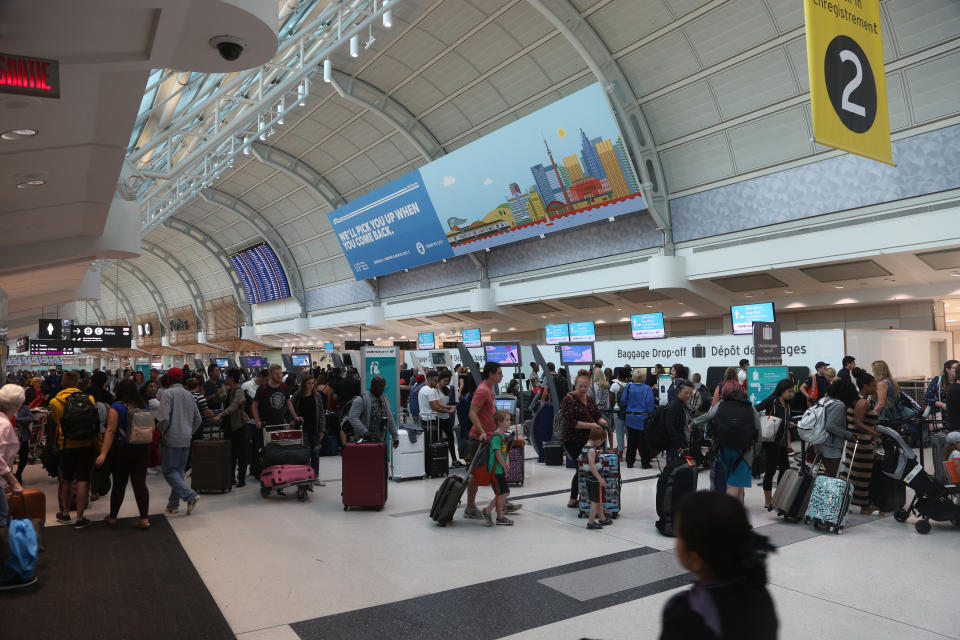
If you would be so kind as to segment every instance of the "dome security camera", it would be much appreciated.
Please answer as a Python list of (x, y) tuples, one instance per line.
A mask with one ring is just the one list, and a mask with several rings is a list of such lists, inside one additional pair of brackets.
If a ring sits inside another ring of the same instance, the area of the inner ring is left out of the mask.
[(247, 44), (245, 41), (235, 36), (222, 35), (213, 37), (209, 40), (209, 44), (216, 49), (224, 60), (232, 62), (238, 59), (246, 48)]

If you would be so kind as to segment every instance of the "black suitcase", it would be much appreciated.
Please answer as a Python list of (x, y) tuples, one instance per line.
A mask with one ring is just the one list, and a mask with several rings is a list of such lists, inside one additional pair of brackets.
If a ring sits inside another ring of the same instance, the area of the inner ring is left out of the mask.
[(698, 471), (696, 465), (688, 464), (685, 458), (678, 463), (668, 466), (662, 470), (657, 483), (656, 508), (659, 519), (656, 523), (656, 527), (661, 534), (671, 537), (675, 536), (674, 527), (674, 517), (678, 504), (683, 497), (697, 489)]
[(226, 440), (194, 440), (191, 447), (191, 489), (200, 492), (228, 492), (233, 488), (234, 474), (232, 461), (231, 442)]
[(902, 481), (891, 478), (883, 473), (884, 455), (875, 455), (872, 474), (869, 486), (869, 494), (870, 502), (882, 512), (892, 513), (902, 508), (906, 499), (906, 484)]
[(438, 422), (431, 419), (423, 422), (425, 443), (424, 450), (424, 467), (426, 477), (432, 478), (445, 476), (449, 474), (449, 461), (446, 441), (442, 436), (441, 428)]
[(309, 447), (298, 445), (282, 445), (275, 443), (268, 443), (263, 448), (260, 457), (260, 470), (264, 469), (270, 466), (281, 465), (310, 465), (310, 451)]
[(548, 441), (543, 444), (544, 457), (546, 465), (551, 466), (562, 466), (564, 463), (565, 454), (562, 442), (556, 441)]
[[(430, 512), (430, 518), (442, 526), (449, 524), (453, 519), (473, 472), (473, 464), (471, 461), (465, 478), (455, 474), (448, 475), (436, 492)], [(476, 460), (481, 460), (487, 458), (487, 451), (485, 443), (478, 450)]]

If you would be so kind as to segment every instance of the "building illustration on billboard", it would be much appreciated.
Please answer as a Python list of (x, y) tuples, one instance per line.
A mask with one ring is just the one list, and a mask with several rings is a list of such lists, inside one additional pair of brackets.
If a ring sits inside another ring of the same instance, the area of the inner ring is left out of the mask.
[(599, 137), (591, 138), (580, 128), (580, 152), (564, 156), (559, 166), (545, 136), (543, 142), (546, 149), (546, 161), (530, 166), (530, 184), (522, 190), (517, 182), (510, 183), (504, 200), (480, 219), (471, 222), (463, 218), (452, 217), (447, 220), (447, 238), (453, 248), (487, 237), (508, 233), (513, 229), (541, 224), (549, 225), (552, 219), (566, 216), (610, 202), (624, 202), (639, 193), (639, 188), (621, 137), (617, 136), (615, 141)]
[(635, 170), (602, 87), (595, 83), (489, 133), (327, 214), (357, 279), (370, 278), (444, 259), (646, 210)]

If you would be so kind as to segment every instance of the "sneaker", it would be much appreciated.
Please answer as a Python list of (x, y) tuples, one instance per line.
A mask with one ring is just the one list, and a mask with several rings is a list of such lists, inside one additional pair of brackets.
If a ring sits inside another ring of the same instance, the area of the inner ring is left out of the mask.
[(505, 513), (514, 513), (518, 511), (522, 508), (522, 505), (517, 504), (509, 502), (507, 502), (504, 509)]
[(485, 510), (481, 512), (486, 522), (486, 527), (492, 527), (494, 523), (491, 512)]
[(242, 480), (242, 479), (236, 483), (236, 487), (239, 488), (244, 487), (246, 484), (245, 480)]
[(92, 523), (85, 517), (82, 518), (80, 518), (75, 522), (74, 527), (77, 530), (85, 528)]
[(497, 525), (508, 526), (512, 526), (514, 523), (514, 521), (508, 518), (504, 517), (502, 518), (498, 518), (496, 519), (496, 523)]
[(451, 465), (451, 467), (456, 468), (461, 468), (466, 466), (464, 462), (460, 460), (455, 460)]
[(0, 591), (9, 591), (18, 589), (28, 587), (37, 583), (38, 579), (36, 576), (24, 579), (18, 576), (20, 575), (15, 575), (15, 576), (0, 583)]
[(642, 469), (652, 469), (653, 467), (654, 466), (650, 463), (649, 462), (645, 463), (642, 463), (641, 468)]
[(67, 523), (71, 522), (71, 518), (69, 513), (65, 514), (57, 512), (56, 519), (58, 522)]
[(471, 519), (483, 519), (483, 516), (480, 510), (475, 507), (471, 509), (469, 508), (465, 509), (464, 514), (464, 518)]
[(165, 509), (165, 514), (170, 515), (175, 515), (179, 513), (179, 509), (176, 507), (169, 507)]
[(588, 522), (586, 526), (587, 529), (594, 530), (602, 530), (603, 526), (599, 523), (595, 522)]
[(613, 520), (609, 518), (606, 519), (598, 521), (600, 525), (604, 526), (608, 526), (613, 524)]
[(186, 512), (188, 516), (193, 512), (196, 507), (199, 500), (200, 495), (197, 495), (187, 503), (187, 510)]

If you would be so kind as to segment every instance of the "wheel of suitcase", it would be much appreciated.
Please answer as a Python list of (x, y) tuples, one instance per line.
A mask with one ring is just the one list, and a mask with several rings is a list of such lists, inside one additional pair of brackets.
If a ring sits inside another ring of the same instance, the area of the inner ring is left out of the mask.
[(308, 496), (307, 489), (301, 486), (302, 487), (298, 487), (297, 494), (298, 499), (302, 502), (307, 500)]
[(904, 509), (899, 509), (893, 514), (896, 521), (901, 522), (906, 522), (909, 516), (908, 512)]
[(613, 519), (617, 519), (619, 516), (619, 512), (617, 512), (612, 514), (609, 516)]
[(956, 518), (958, 519), (952, 519), (951, 522), (955, 527), (960, 527), (960, 518)]
[(821, 524), (820, 521), (815, 519), (814, 521), (813, 519), (813, 525), (816, 530), (818, 530), (821, 528)]
[(918, 533), (923, 534), (928, 534), (931, 529), (931, 525), (929, 520), (922, 519), (924, 520), (918, 520), (915, 524), (915, 528)]
[(803, 519), (804, 524), (808, 525), (811, 524), (812, 520), (809, 516), (805, 516)]
[(578, 518), (581, 519), (584, 517), (585, 517), (583, 513), (582, 512), (578, 512)]
[(835, 533), (838, 535), (842, 533), (844, 529), (844, 527), (842, 526), (840, 526), (835, 529)]
[(271, 492), (270, 488), (265, 487), (261, 487), (260, 489), (260, 493), (263, 498), (267, 498), (270, 494)]

